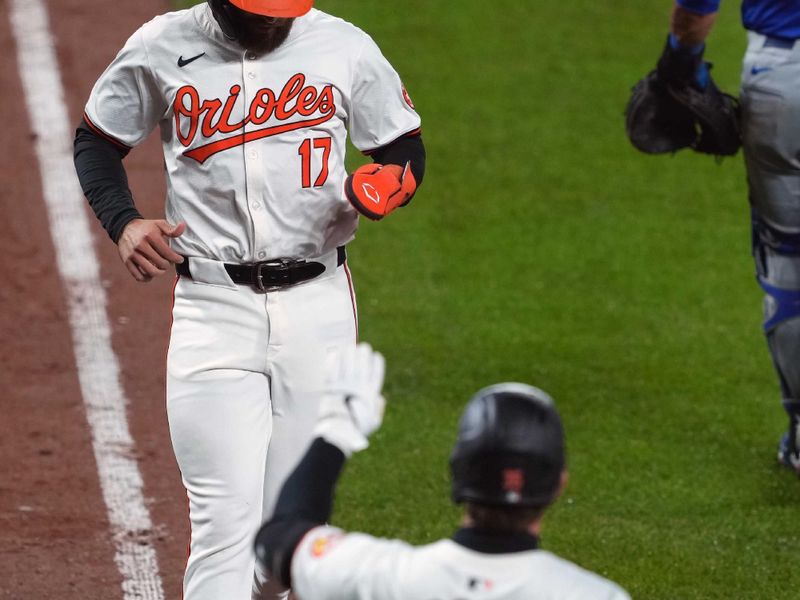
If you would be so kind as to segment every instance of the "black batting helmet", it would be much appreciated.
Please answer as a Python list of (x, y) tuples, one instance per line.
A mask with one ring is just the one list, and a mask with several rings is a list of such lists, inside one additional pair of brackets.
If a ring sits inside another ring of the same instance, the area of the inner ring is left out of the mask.
[(528, 507), (543, 507), (551, 503), (557, 496), (565, 463), (564, 435), (560, 418), (550, 395), (535, 387), (518, 383), (502, 383), (482, 389), (476, 393), (467, 405), (460, 421), (458, 435), (450, 460), (452, 475), (452, 496), (455, 503), (468, 502), (491, 506)]

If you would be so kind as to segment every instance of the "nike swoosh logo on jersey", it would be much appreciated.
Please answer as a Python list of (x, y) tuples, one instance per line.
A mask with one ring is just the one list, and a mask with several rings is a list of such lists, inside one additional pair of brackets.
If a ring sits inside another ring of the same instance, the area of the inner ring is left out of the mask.
[(177, 63), (180, 68), (182, 68), (200, 58), (205, 55), (205, 52), (191, 58), (184, 60), (182, 56), (180, 56)]
[(751, 73), (752, 75), (756, 75), (760, 73), (772, 70), (772, 68), (770, 67), (757, 67), (755, 66), (751, 68)]

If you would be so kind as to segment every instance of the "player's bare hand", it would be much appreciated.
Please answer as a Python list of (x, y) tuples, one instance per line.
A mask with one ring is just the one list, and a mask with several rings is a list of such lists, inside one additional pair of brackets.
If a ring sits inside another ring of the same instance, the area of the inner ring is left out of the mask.
[(131, 275), (139, 282), (148, 282), (153, 278), (166, 272), (175, 264), (182, 263), (184, 259), (169, 246), (169, 239), (178, 237), (184, 233), (187, 225), (183, 222), (173, 225), (164, 220), (135, 219), (126, 225), (118, 241), (118, 251), (123, 262)]

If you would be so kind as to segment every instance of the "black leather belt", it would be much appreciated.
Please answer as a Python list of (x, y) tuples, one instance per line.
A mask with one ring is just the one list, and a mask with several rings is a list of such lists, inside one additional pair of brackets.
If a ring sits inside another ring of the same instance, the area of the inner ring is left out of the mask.
[[(325, 265), (319, 262), (288, 259), (275, 259), (263, 262), (240, 264), (224, 264), (225, 269), (234, 283), (244, 285), (250, 285), (260, 292), (275, 291), (279, 289), (314, 279), (325, 271)], [(191, 278), (190, 265), (191, 258), (184, 256), (184, 262), (176, 265), (176, 270), (179, 275)], [(337, 250), (337, 266), (341, 266), (346, 260), (345, 246), (339, 246)]]

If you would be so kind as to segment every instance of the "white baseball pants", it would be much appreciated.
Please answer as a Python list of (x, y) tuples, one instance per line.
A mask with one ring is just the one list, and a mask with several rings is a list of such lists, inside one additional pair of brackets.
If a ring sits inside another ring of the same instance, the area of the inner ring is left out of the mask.
[(299, 461), (310, 443), (324, 379), (326, 360), (342, 346), (355, 343), (357, 332), (355, 300), (346, 264), (312, 281), (277, 292), (261, 294), (246, 286), (217, 286), (180, 277), (175, 288), (172, 329), (168, 355), (167, 408), (173, 447), (189, 499), (192, 543), (184, 580), (184, 600), (249, 600), (255, 595), (253, 538), (262, 522), (272, 513), (282, 483)]

